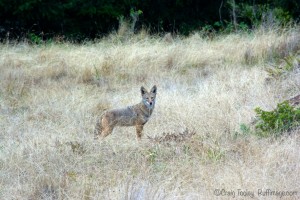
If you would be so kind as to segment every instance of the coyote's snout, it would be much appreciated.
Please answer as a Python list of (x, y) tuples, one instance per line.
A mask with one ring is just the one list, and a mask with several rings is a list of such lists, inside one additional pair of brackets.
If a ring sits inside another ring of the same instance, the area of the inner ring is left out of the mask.
[(150, 117), (154, 109), (155, 105), (155, 100), (157, 92), (157, 87), (154, 85), (149, 93), (142, 85), (141, 90), (142, 101), (138, 104), (121, 109), (117, 109), (109, 110), (103, 113), (98, 121), (97, 121), (94, 133), (96, 140), (100, 136), (104, 138), (112, 132), (115, 126), (136, 126), (137, 139), (141, 139), (143, 127)]

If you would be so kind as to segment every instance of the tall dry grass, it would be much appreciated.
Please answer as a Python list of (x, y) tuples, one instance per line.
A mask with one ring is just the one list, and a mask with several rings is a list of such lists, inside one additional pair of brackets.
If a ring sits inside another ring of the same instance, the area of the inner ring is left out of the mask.
[[(167, 41), (160, 37), (152, 37), (144, 33), (124, 39), (119, 35), (112, 35), (96, 42), (80, 45), (68, 43), (35, 46), (24, 43), (0, 45), (0, 199), (218, 199), (233, 199), (233, 191), (237, 199), (251, 199), (254, 192), (254, 199), (280, 199), (280, 196), (259, 196), (258, 190), (297, 191), (297, 194), (281, 197), (285, 199), (296, 199), (300, 197), (300, 142), (299, 129), (284, 135), (278, 139), (270, 138), (259, 138), (240, 129), (241, 124), (250, 124), (255, 116), (254, 108), (272, 109), (279, 102), (300, 93), (300, 81), (299, 55), (300, 43), (299, 26), (284, 30), (275, 30), (266, 32), (259, 30), (249, 34), (233, 34), (209, 39), (198, 33), (185, 38), (177, 37)], [(157, 105), (152, 117), (145, 127), (143, 141), (139, 143), (135, 141), (135, 131), (133, 127), (119, 127), (103, 141), (94, 141), (92, 133), (97, 118), (104, 109), (121, 107), (140, 102), (139, 87), (143, 85), (149, 88), (154, 84), (158, 86)], [(288, 56), (292, 59), (292, 65), (288, 70), (276, 75), (269, 72), (272, 68), (274, 72), (286, 63), (284, 59)], [(221, 197), (214, 194), (215, 189), (224, 189)], [(244, 190), (249, 193), (237, 193)]]

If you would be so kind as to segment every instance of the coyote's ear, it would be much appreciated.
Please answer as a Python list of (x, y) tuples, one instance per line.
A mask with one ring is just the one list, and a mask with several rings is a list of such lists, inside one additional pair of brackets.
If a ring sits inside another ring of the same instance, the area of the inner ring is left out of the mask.
[(157, 89), (156, 85), (154, 85), (151, 90), (150, 92), (156, 94), (157, 93)]
[(147, 91), (142, 85), (141, 88), (141, 93), (143, 96), (146, 92), (147, 94)]

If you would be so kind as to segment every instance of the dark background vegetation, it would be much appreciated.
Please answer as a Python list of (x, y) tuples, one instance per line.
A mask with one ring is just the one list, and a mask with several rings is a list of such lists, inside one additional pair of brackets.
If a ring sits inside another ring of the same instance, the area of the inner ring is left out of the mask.
[(161, 33), (168, 32), (184, 34), (186, 35), (195, 30), (220, 31), (229, 31), (241, 29), (251, 29), (263, 24), (273, 23), (286, 24), (292, 21), (298, 21), (300, 14), (300, 0), (218, 0), (214, 1), (200, 0), (0, 0), (0, 38), (2, 39), (38, 38), (42, 40), (60, 36), (77, 40), (98, 38), (117, 29), (121, 22), (127, 21), (131, 27), (132, 32), (138, 31), (144, 27), (151, 33)]

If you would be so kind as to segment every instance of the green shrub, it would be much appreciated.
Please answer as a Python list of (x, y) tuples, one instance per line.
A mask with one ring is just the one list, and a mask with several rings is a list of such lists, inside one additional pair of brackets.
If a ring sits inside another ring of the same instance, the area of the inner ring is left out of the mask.
[(43, 41), (42, 37), (34, 33), (29, 33), (28, 36), (29, 41), (34, 44), (42, 44)]
[(300, 108), (296, 108), (292, 106), (287, 102), (289, 101), (285, 101), (283, 102), (278, 104), (276, 108), (272, 111), (265, 111), (258, 107), (255, 110), (258, 120), (255, 127), (259, 136), (263, 136), (264, 137), (272, 135), (278, 136), (282, 134), (282, 133), (286, 131), (290, 131), (293, 128), (300, 125)]

